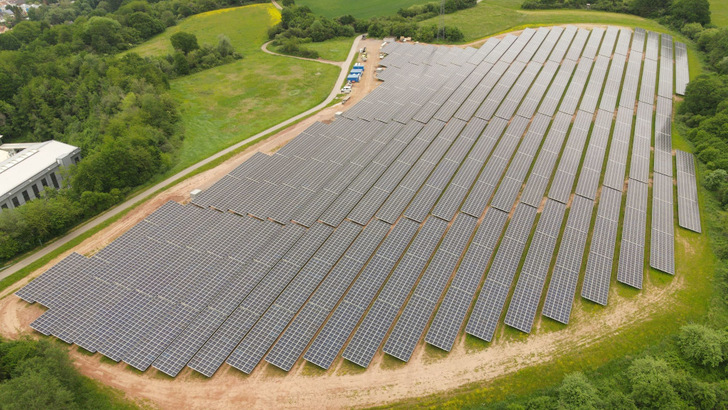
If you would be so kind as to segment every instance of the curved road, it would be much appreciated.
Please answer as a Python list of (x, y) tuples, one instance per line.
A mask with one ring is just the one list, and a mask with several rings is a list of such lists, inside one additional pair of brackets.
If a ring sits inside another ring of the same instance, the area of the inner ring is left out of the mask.
[[(340, 86), (348, 74), (346, 70), (350, 65), (356, 54), (358, 43), (362, 36), (358, 36), (354, 41), (350, 50), (346, 62), (334, 64), (342, 68), (331, 92), (325, 100), (316, 106), (306, 111), (254, 135), (227, 148), (177, 173), (136, 195), (106, 212), (85, 223), (81, 226), (0, 272), (0, 280), (7, 277), (54, 251), (76, 238), (127, 209), (143, 199), (179, 179), (186, 176), (201, 167), (265, 135), (283, 128), (292, 123), (324, 108), (338, 95)], [(324, 63), (334, 63), (319, 60), (310, 60)], [(293, 56), (283, 56), (291, 58)]]

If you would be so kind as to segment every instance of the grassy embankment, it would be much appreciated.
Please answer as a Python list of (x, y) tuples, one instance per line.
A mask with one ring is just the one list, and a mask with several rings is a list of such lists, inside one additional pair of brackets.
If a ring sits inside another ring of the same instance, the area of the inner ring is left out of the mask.
[[(480, 3), (474, 8), (464, 10), (444, 16), (445, 24), (456, 26), (462, 31), (465, 37), (464, 42), (471, 42), (498, 33), (530, 27), (566, 24), (605, 24), (632, 27), (638, 26), (650, 30), (669, 33), (670, 29), (661, 25), (655, 21), (632, 15), (584, 10), (520, 10), (521, 0), (488, 0)], [(423, 24), (439, 24), (439, 17), (423, 21)]]

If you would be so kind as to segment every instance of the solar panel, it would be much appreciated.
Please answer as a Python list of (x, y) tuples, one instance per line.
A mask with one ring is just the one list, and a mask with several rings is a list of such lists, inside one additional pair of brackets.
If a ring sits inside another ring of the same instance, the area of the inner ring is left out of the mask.
[(466, 328), (466, 333), (487, 341), (491, 341), (519, 264), (524, 249), (529, 237), (537, 209), (525, 204), (519, 204), (516, 209), (507, 229), (490, 268), (484, 284), (477, 299)]
[(486, 214), (481, 224), (478, 228), (455, 274), (442, 302), (425, 337), (426, 342), (443, 350), (450, 351), (458, 334), (491, 256), (497, 244), (508, 217), (507, 213), (491, 208)]
[(679, 95), (684, 95), (685, 93), (686, 87), (689, 81), (689, 71), (687, 49), (684, 43), (676, 42), (675, 45), (675, 93)]
[(678, 204), (679, 224), (683, 227), (699, 233), (701, 232), (701, 228), (699, 208), (697, 190), (696, 175), (693, 155), (677, 149), (677, 172), (678, 194)]
[(592, 119), (592, 114), (580, 110), (577, 114), (564, 149), (555, 175), (549, 193), (549, 198), (557, 200), (563, 203), (567, 202), (572, 191), (573, 184), (581, 161), (583, 149), (585, 143), (588, 135)]
[(546, 278), (548, 273), (561, 226), (566, 206), (556, 201), (547, 200), (538, 222), (531, 244), (519, 275), (517, 283), (505, 317), (504, 323), (526, 333), (530, 333), (541, 297)]
[(351, 222), (345, 222), (337, 228), (282, 292), (278, 295), (270, 308), (263, 314), (255, 325), (228, 358), (226, 363), (246, 373), (251, 373), (294, 316), (324, 279), (332, 268), (361, 231), (359, 226)]
[(630, 46), (630, 42), (632, 34), (631, 30), (622, 27), (619, 31), (619, 37), (616, 44), (614, 52), (615, 55), (621, 55), (625, 56), (628, 54)]
[(367, 264), (354, 282), (332, 314), (304, 354), (304, 359), (325, 369), (329, 367), (341, 350), (352, 332), (400, 257), (417, 231), (419, 224), (405, 218), (397, 223), (390, 234), (386, 237), (372, 258)]
[(408, 361), (412, 354), (443, 292), (448, 281), (476, 226), (477, 219), (464, 214), (459, 214), (446, 234), (439, 248), (428, 265), (408, 302), (384, 344), (383, 351), (403, 361)]
[(576, 110), (582, 95), (594, 63), (593, 59), (587, 58), (582, 58), (579, 62), (573, 77), (570, 82), (569, 87), (559, 107), (559, 111), (572, 115), (574, 114)]
[(602, 305), (607, 305), (614, 255), (614, 248), (616, 244), (617, 232), (621, 207), (621, 192), (604, 186), (601, 192), (596, 221), (594, 227), (590, 251), (588, 258), (582, 289), (582, 297)]
[(528, 204), (535, 207), (539, 206), (541, 202), (557, 160), (565, 137), (571, 121), (571, 116), (564, 113), (558, 113), (555, 118), (543, 144), (541, 151), (534, 165), (525, 187), (521, 196), (521, 202)]
[(573, 199), (554, 268), (549, 285), (543, 309), (543, 315), (562, 323), (568, 324), (579, 275), (581, 268), (583, 255), (592, 213), (593, 201), (576, 195)]
[(447, 222), (436, 218), (429, 218), (413, 240), (410, 246), (390, 276), (382, 290), (345, 349), (342, 356), (346, 359), (366, 368), (379, 347), (392, 324), (397, 314), (403, 305), (426, 264), (437, 246), (447, 226)]
[(653, 173), (652, 226), (650, 260), (650, 266), (669, 274), (675, 274), (674, 247), (673, 210), (673, 189), (672, 178), (663, 174)]

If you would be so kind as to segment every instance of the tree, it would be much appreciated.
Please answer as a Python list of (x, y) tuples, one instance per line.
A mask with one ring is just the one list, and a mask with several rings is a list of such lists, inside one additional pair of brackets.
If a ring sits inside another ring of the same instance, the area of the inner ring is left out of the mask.
[(708, 0), (676, 0), (669, 9), (674, 22), (681, 26), (687, 23), (697, 22), (704, 26), (710, 23), (711, 21), (710, 5)]
[(70, 391), (63, 387), (61, 381), (56, 377), (47, 369), (37, 364), (37, 368), (29, 366), (19, 375), (0, 385), (0, 400), (3, 404), (3, 408), (8, 409), (19, 409), (17, 410), (47, 408), (59, 409), (72, 408), (73, 395)]
[[(684, 356), (696, 364), (713, 368), (719, 366), (724, 359), (723, 344), (725, 343), (723, 334), (715, 330), (699, 324), (682, 326), (678, 339), (678, 344)], [(721, 169), (723, 176), (725, 179), (725, 171)]]
[(94, 50), (99, 53), (112, 53), (118, 51), (123, 41), (121, 24), (117, 21), (113, 19), (105, 17), (92, 17), (85, 25), (84, 30), (81, 36), (84, 42)]
[(188, 61), (184, 54), (178, 52), (173, 55), (173, 67), (177, 75), (186, 75), (190, 73), (190, 66)]
[(127, 22), (128, 25), (138, 31), (143, 39), (147, 39), (155, 35), (164, 31), (164, 25), (158, 20), (153, 18), (148, 14), (142, 11), (138, 11), (133, 13), (128, 17)]
[(464, 35), (457, 26), (445, 26), (444, 31), (445, 29), (445, 40), (453, 42), (462, 41), (464, 37)]
[(18, 38), (11, 32), (9, 32), (4, 34), (0, 35), (0, 50), (19, 50), (22, 45)]
[(171, 36), (170, 40), (173, 47), (177, 50), (182, 51), (185, 55), (194, 50), (200, 49), (196, 37), (194, 34), (183, 32), (179, 32)]
[(31, 42), (37, 38), (41, 35), (41, 26), (39, 22), (28, 21), (24, 21), (17, 24), (13, 29), (11, 33), (22, 43), (27, 44)]
[(320, 19), (317, 19), (309, 28), (308, 32), (313, 42), (321, 42), (333, 37), (333, 31), (328, 27), (324, 25)]
[(728, 172), (723, 169), (717, 169), (705, 175), (704, 185), (710, 190), (715, 191), (717, 190), (728, 182)]
[(698, 115), (711, 116), (715, 114), (716, 109), (721, 102), (728, 98), (728, 89), (722, 79), (714, 74), (702, 74), (687, 85), (684, 101), (680, 108), (680, 113), (694, 115)]
[(234, 47), (233, 47), (229, 38), (223, 34), (218, 35), (218, 43), (216, 48), (218, 52), (222, 57), (226, 57), (235, 53)]
[(657, 409), (662, 408), (673, 407), (680, 402), (680, 400), (672, 384), (672, 380), (674, 376), (674, 372), (663, 359), (657, 359), (649, 356), (644, 358), (636, 359), (628, 369), (627, 375), (632, 388), (631, 396), (635, 403), (638, 407), (653, 408)]
[(655, 17), (664, 13), (670, 6), (671, 0), (634, 0), (631, 4), (630, 8), (631, 12), (640, 16), (647, 17)]
[(591, 384), (584, 374), (580, 372), (576, 372), (568, 375), (564, 378), (561, 385), (558, 390), (559, 407), (563, 409), (595, 409), (598, 402), (597, 390)]
[(683, 26), (681, 30), (682, 33), (691, 39), (696, 40), (703, 31), (703, 27), (700, 23), (695, 22), (691, 23), (688, 23)]

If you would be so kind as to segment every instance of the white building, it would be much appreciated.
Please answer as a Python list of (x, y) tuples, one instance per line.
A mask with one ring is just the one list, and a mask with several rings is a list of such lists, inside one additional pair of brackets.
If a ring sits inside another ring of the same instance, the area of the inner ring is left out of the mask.
[(35, 198), (39, 198), (44, 188), (48, 186), (57, 188), (61, 188), (62, 178), (59, 168), (77, 163), (80, 159), (80, 148), (56, 141), (48, 141), (40, 143), (17, 143), (0, 145), (0, 209), (15, 208)]

